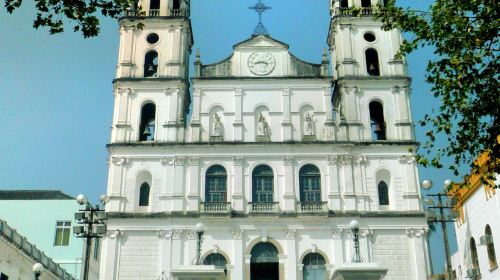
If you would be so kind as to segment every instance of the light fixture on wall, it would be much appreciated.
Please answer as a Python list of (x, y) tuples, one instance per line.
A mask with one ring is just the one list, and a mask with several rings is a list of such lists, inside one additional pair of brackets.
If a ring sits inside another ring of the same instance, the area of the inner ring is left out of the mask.
[(37, 280), (38, 280), (41, 274), (44, 270), (44, 268), (42, 264), (40, 263), (35, 263), (32, 268), (32, 270), (34, 274), (34, 279)]

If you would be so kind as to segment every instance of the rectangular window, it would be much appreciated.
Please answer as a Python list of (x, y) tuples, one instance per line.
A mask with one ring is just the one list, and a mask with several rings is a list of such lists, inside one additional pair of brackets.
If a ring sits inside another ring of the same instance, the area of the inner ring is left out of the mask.
[(57, 221), (56, 224), (56, 230), (55, 237), (54, 246), (67, 246), (69, 245), (69, 241), (71, 228), (71, 221)]

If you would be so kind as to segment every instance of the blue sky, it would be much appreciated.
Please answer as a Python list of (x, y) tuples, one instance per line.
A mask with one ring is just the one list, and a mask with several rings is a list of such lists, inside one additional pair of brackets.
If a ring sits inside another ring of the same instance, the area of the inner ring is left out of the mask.
[[(102, 32), (98, 38), (84, 39), (80, 34), (69, 32), (58, 35), (49, 35), (46, 30), (34, 30), (31, 23), (35, 16), (32, 1), (24, 1), (22, 8), (10, 16), (0, 8), (0, 159), (0, 189), (60, 189), (71, 195), (84, 193), (94, 200), (102, 193), (106, 193), (107, 175), (107, 152), (105, 146), (109, 140), (113, 106), (112, 81), (115, 75), (118, 44), (118, 25), (114, 20), (102, 19)], [(211, 63), (227, 57), (231, 53), (233, 44), (248, 39), (257, 23), (257, 15), (248, 9), (257, 0), (192, 0), (192, 20), (195, 42), (193, 53), (199, 47), (203, 63)], [(290, 45), (290, 51), (300, 58), (312, 62), (319, 63), (326, 44), (329, 22), (329, 0), (267, 0), (264, 2), (273, 8), (264, 15), (264, 24), (273, 37)], [(424, 81), (426, 61), (433, 56), (429, 48), (415, 52), (408, 57), (410, 75), (413, 79), (412, 107), (414, 120), (418, 120), (438, 104), (429, 92), (430, 87)], [(454, 179), (450, 171), (420, 168), (420, 178), (433, 180), (436, 186), (435, 191), (440, 190), (442, 182), (448, 178)], [(435, 270), (442, 271), (444, 260), (440, 231), (432, 234), (431, 241)], [(401, 0), (401, 5), (423, 10), (430, 4), (431, 0)], [(417, 140), (424, 142), (424, 130), (416, 126)]]

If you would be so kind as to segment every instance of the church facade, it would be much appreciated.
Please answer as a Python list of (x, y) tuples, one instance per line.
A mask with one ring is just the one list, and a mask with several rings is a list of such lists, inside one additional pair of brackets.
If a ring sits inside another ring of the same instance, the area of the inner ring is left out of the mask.
[[(379, 1), (331, 1), (331, 22), (328, 40), (331, 52), (316, 64), (303, 61), (289, 52), (287, 44), (271, 37), (260, 22), (251, 38), (235, 45), (234, 51), (226, 60), (205, 65), (200, 54), (192, 64), (188, 60), (193, 42), (188, 0), (153, 0), (140, 3), (141, 13), (133, 9), (120, 22), (120, 40), (111, 141), (109, 145), (108, 233), (103, 240), (100, 279), (169, 279), (176, 268), (192, 264), (196, 260), (197, 236), (196, 225), (201, 222), (205, 227), (201, 252), (202, 262), (225, 270), (226, 279), (331, 279), (336, 269), (351, 261), (354, 251), (349, 221), (356, 219), (359, 223), (361, 257), (367, 263), (375, 263), (388, 269), (385, 279), (427, 279), (430, 269), (427, 238), (428, 228), (420, 199), (417, 167), (412, 152), (416, 147), (410, 108), (410, 79), (407, 75), (405, 61), (393, 59), (401, 42), (400, 31), (383, 31), (370, 14)], [(351, 16), (352, 6), (361, 7), (362, 16)], [(255, 8), (265, 12), (265, 6), (259, 1)], [(194, 77), (189, 78), (190, 63), (194, 67)]]

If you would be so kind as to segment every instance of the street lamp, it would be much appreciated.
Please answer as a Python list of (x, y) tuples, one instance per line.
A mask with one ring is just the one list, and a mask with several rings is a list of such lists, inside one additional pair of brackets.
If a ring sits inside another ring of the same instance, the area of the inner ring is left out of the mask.
[(359, 222), (356, 220), (352, 220), (349, 224), (353, 234), (354, 248), (355, 251), (353, 256), (351, 262), (356, 263), (360, 263), (362, 262), (361, 253), (360, 255), (359, 236)]
[[(443, 198), (447, 198), (452, 197), (445, 192), (452, 183), (452, 180), (446, 179), (443, 184), (444, 188), (443, 192), (433, 194), (429, 194), (425, 195), (429, 198), (424, 199), (428, 209), (439, 209), (439, 215), (437, 215), (432, 211), (427, 211), (428, 222), (436, 223), (440, 223), (442, 228), (446, 261), (446, 269), (447, 279), (451, 280), (453, 276), (449, 247), (447, 228), (446, 223), (453, 222), (456, 215), (451, 211), (456, 207), (453, 205), (453, 201), (450, 203), (443, 203)], [(421, 188), (425, 190), (430, 190), (434, 184), (429, 180), (425, 180), (421, 182)], [(445, 210), (448, 210), (448, 213), (445, 213)]]
[[(75, 213), (75, 219), (78, 225), (73, 227), (73, 233), (79, 238), (86, 238), (85, 251), (85, 260), (83, 276), (83, 280), (88, 280), (88, 276), (90, 255), (90, 248), (92, 239), (98, 238), (102, 238), (106, 231), (106, 226), (104, 222), (106, 219), (106, 213), (98, 207), (100, 205), (92, 206), (83, 194), (79, 194), (76, 199), (77, 203), (84, 207), (84, 208)], [(101, 194), (100, 201), (104, 205), (109, 201), (109, 197)]]
[(202, 264), (201, 257), (201, 250), (203, 238), (203, 235), (206, 229), (205, 225), (201, 223), (197, 223), (199, 224), (196, 224), (197, 240), (197, 245), (196, 260), (195, 264), (197, 265), (201, 265)]
[(34, 274), (34, 279), (37, 280), (38, 280), (41, 274), (44, 270), (44, 268), (42, 264), (40, 263), (35, 263), (32, 268), (32, 270)]

